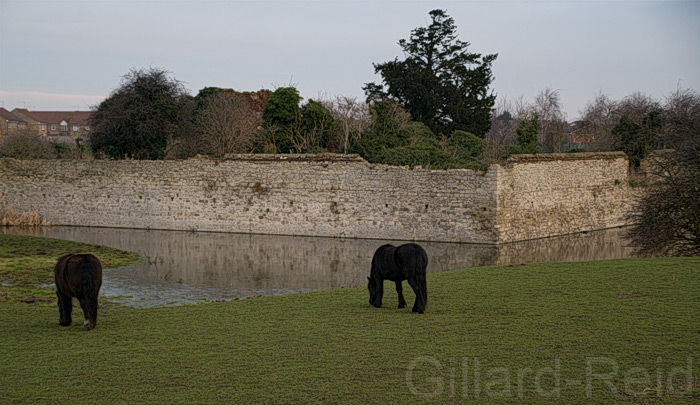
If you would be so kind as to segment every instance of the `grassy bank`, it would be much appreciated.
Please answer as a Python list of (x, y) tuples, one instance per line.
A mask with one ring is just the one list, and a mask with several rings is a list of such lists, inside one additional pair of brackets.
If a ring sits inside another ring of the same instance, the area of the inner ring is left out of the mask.
[[(136, 309), (109, 305), (101, 309), (97, 330), (84, 332), (80, 324), (59, 328), (55, 303), (0, 302), (0, 399), (10, 403), (136, 402), (141, 403), (415, 403), (512, 402), (539, 403), (691, 403), (700, 400), (700, 268), (700, 258), (675, 258), (477, 268), (428, 275), (429, 303), (426, 315), (411, 314), (409, 308), (397, 310), (395, 292), (387, 285), (383, 309), (370, 307), (365, 287), (156, 309)], [(407, 301), (413, 301), (411, 289), (404, 289)]]
[(107, 247), (56, 239), (4, 234), (0, 234), (0, 289), (0, 301), (15, 301), (19, 299), (33, 299), (45, 302), (55, 300), (55, 290), (40, 287), (54, 282), (53, 271), (57, 258), (68, 253), (91, 253), (98, 257), (105, 268), (120, 267), (134, 262), (139, 259), (137, 254)]

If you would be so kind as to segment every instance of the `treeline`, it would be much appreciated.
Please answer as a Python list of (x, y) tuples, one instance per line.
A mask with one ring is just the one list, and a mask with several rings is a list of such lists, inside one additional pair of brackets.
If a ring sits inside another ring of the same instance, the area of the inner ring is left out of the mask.
[(680, 149), (685, 145), (698, 142), (697, 135), (700, 123), (700, 95), (696, 90), (680, 88), (661, 99), (656, 99), (642, 93), (634, 93), (620, 100), (615, 100), (602, 93), (597, 94), (594, 99), (588, 102), (582, 111), (580, 120), (570, 123), (566, 122), (558, 91), (547, 89), (542, 91), (530, 102), (521, 98), (513, 101), (501, 100), (493, 110), (490, 129), (486, 136), (489, 144), (500, 150), (495, 152), (506, 156), (510, 153), (539, 153), (593, 151), (624, 151), (630, 159), (632, 167), (639, 167), (641, 161), (653, 150), (666, 149)]
[(441, 169), (458, 168), (485, 169), (489, 164), (503, 162), (510, 154), (618, 150), (626, 152), (635, 168), (654, 149), (678, 149), (687, 144), (700, 143), (697, 138), (700, 115), (700, 95), (691, 89), (680, 89), (659, 100), (638, 92), (618, 101), (600, 93), (584, 107), (579, 121), (571, 125), (566, 121), (558, 92), (546, 88), (531, 101), (521, 98), (514, 101), (502, 100), (492, 109), (486, 132), (475, 134), (459, 129), (446, 133), (435, 133), (426, 123), (416, 120), (397, 99), (389, 95), (362, 100), (343, 96), (304, 100), (295, 87), (282, 87), (272, 91), (243, 92), (213, 87), (204, 88), (192, 97), (180, 82), (163, 69), (149, 68), (130, 71), (111, 95), (94, 109), (91, 121), (92, 134), (90, 139), (79, 139), (77, 145), (43, 142), (35, 136), (7, 136), (0, 146), (0, 156), (34, 158), (184, 159), (198, 155), (205, 155), (217, 158), (239, 153), (357, 153), (370, 162)]
[(92, 117), (90, 146), (95, 156), (119, 159), (182, 159), (200, 155), (222, 158), (229, 154), (248, 153), (358, 153), (370, 162), (438, 168), (483, 167), (481, 159), (485, 143), (483, 139), (465, 131), (455, 130), (447, 136), (438, 136), (423, 123), (412, 120), (411, 116), (394, 98), (376, 99), (368, 103), (350, 97), (338, 96), (333, 99), (303, 100), (295, 87), (282, 87), (272, 91), (243, 92), (213, 87), (202, 89), (194, 98), (188, 95), (182, 84), (162, 70), (151, 68), (131, 71), (124, 79), (119, 89), (97, 107)]

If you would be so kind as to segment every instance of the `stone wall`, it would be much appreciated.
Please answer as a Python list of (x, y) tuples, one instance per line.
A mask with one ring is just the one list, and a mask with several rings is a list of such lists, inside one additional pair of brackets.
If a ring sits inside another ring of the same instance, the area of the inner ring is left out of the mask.
[(50, 221), (71, 225), (164, 229), (407, 240), (426, 240), (477, 243), (500, 243), (610, 227), (621, 225), (628, 195), (626, 158), (619, 154), (566, 154), (512, 159), (506, 167), (492, 165), (486, 173), (469, 170), (430, 170), (370, 164), (356, 156), (240, 155), (225, 160), (149, 161), (0, 160), (0, 205), (20, 211), (38, 211)]
[(78, 225), (297, 235), (414, 240), (425, 240), (493, 243), (497, 237), (492, 224), (496, 214), (495, 170), (485, 174), (469, 170), (435, 171), (369, 164), (358, 157), (331, 157), (308, 159), (302, 156), (239, 156), (228, 160), (144, 161), (0, 160), (0, 205), (20, 211), (38, 211), (51, 221), (66, 225)]
[(621, 226), (626, 224), (624, 217), (629, 209), (633, 191), (628, 185), (628, 160), (623, 152), (596, 153), (515, 155), (510, 158), (507, 165), (499, 170), (498, 183), (498, 203), (496, 224), (499, 242), (518, 241)]

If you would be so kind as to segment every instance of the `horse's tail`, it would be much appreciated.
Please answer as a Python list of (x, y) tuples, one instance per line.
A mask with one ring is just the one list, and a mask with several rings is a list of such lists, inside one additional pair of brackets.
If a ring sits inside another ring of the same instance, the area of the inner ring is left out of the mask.
[(415, 272), (416, 282), (418, 286), (419, 290), (420, 298), (422, 302), (422, 306), (424, 310), (427, 306), (427, 283), (426, 276), (428, 261), (427, 255), (423, 249), (415, 251), (416, 256), (415, 261), (416, 265)]
[(102, 268), (98, 259), (91, 255), (84, 255), (81, 257), (80, 268), (80, 278), (83, 295), (85, 296), (87, 305), (89, 306), (89, 312), (93, 321), (96, 321), (97, 313), (97, 302), (100, 286), (101, 288)]
[(82, 256), (80, 262), (80, 280), (81, 286), (86, 297), (92, 298), (97, 296), (98, 292), (97, 287), (97, 267), (90, 256)]

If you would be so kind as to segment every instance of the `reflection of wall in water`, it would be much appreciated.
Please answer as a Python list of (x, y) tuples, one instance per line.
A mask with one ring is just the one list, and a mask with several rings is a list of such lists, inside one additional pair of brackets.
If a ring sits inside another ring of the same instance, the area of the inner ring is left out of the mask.
[[(323, 289), (365, 285), (373, 252), (388, 241), (285, 236), (182, 232), (178, 231), (152, 231), (102, 228), (57, 227), (22, 233), (100, 244), (137, 252), (143, 256), (151, 265), (132, 268), (130, 276), (134, 283), (147, 283), (154, 280), (198, 286), (237, 290), (286, 290)], [(627, 257), (632, 253), (621, 242), (621, 229), (508, 244), (500, 246), (427, 242), (421, 243), (429, 254), (429, 272), (497, 264), (506, 264), (539, 261), (570, 261), (595, 260)], [(21, 232), (14, 227), (12, 233)]]
[(634, 250), (624, 241), (624, 228), (616, 228), (607, 230), (575, 234), (551, 238), (533, 240), (507, 244), (499, 246), (498, 262), (493, 263), (501, 265), (532, 262), (559, 262), (604, 260), (631, 257)]
[[(136, 252), (143, 256), (150, 265), (143, 270), (146, 274), (133, 274), (135, 278), (152, 278), (185, 284), (236, 289), (256, 290), (279, 289), (322, 289), (365, 285), (373, 253), (380, 245), (391, 242), (378, 240), (211, 233), (199, 233), (172, 231), (152, 231), (100, 228), (57, 227), (42, 230), (40, 236), (60, 238), (105, 245)], [(498, 250), (492, 246), (424, 242), (424, 246), (430, 257), (429, 272), (436, 272), (450, 269), (485, 265), (494, 262)]]

